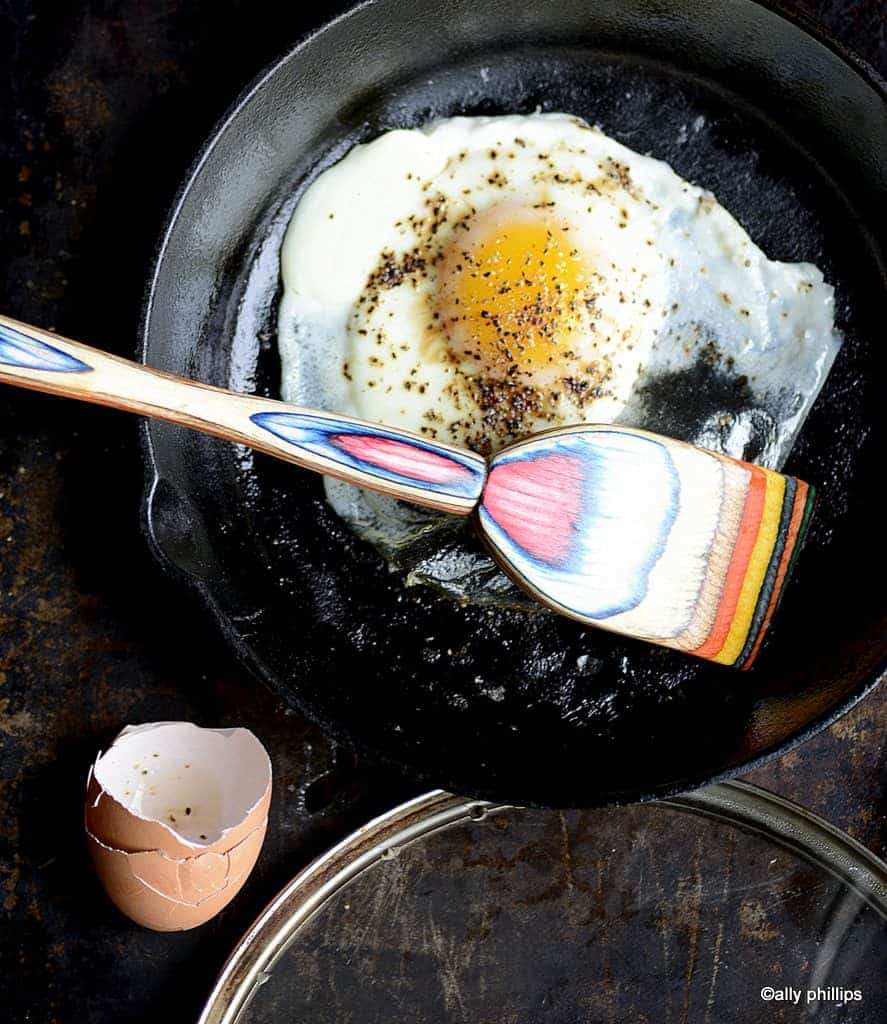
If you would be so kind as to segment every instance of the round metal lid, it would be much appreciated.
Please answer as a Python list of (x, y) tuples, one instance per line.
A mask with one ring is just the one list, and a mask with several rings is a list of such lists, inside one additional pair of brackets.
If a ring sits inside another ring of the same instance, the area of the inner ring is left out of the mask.
[(201, 1024), (270, 1024), (278, 1021), (345, 1022), (581, 1022), (697, 1022), (816, 1021), (868, 1022), (887, 1018), (887, 866), (841, 831), (796, 805), (749, 785), (733, 781), (663, 802), (594, 811), (544, 812), (475, 802), (437, 791), (415, 799), (370, 822), (297, 875), (252, 926), (228, 961), (201, 1017)]

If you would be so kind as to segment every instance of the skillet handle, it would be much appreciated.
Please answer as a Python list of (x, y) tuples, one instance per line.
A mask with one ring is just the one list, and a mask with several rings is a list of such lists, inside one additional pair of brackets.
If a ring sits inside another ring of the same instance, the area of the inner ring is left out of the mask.
[(0, 315), (0, 382), (100, 404), (171, 422), (247, 446), (306, 468), (408, 501), (455, 514), (469, 515), (478, 501), (486, 475), (486, 461), (470, 452), (430, 441), (418, 435), (338, 415), (290, 406), (274, 400), (245, 395), (180, 378), (109, 354)]

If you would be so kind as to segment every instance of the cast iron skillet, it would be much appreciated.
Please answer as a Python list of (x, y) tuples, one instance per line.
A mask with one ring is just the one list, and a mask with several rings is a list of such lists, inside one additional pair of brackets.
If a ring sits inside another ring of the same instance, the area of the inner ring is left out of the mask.
[(351, 146), (380, 132), (454, 114), (564, 110), (583, 116), (633, 148), (667, 160), (681, 175), (713, 190), (772, 258), (815, 261), (835, 287), (844, 347), (787, 466), (789, 471), (820, 486), (819, 515), (767, 648), (750, 674), (735, 673), (550, 616), (459, 606), (422, 588), (409, 588), (325, 506), (319, 478), (210, 438), (156, 422), (146, 428), (148, 533), (158, 556), (199, 592), (234, 650), (267, 682), (338, 738), (406, 767), (425, 782), (481, 797), (547, 805), (591, 805), (664, 795), (742, 770), (806, 737), (841, 713), (876, 683), (887, 653), (882, 585), (882, 505), (885, 269), (884, 201), (887, 190), (887, 94), (875, 75), (775, 12), (747, 0), (599, 0), (516, 5), (502, 0), (382, 0), (358, 7), (300, 44), (241, 97), (199, 159), (174, 208), (157, 262), (144, 320), (143, 358), (150, 365), (212, 383), (272, 396), (279, 391), (275, 330), (279, 243), (300, 188)]

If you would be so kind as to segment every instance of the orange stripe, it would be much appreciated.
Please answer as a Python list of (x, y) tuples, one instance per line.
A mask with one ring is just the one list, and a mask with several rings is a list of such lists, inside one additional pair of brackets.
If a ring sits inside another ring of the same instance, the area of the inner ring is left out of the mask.
[(808, 499), (809, 487), (805, 482), (796, 479), (796, 489), (794, 506), (788, 528), (786, 540), (773, 588), (769, 605), (761, 625), (755, 642), (748, 656), (741, 666), (742, 671), (748, 669), (755, 660), (776, 608), (787, 574), (792, 555), (794, 551), (803, 519)]
[(732, 624), (750, 560), (758, 537), (764, 505), (768, 478), (762, 469), (753, 465), (746, 465), (751, 477), (739, 533), (730, 563), (712, 631), (704, 643), (690, 653), (703, 658), (714, 658), (722, 649)]

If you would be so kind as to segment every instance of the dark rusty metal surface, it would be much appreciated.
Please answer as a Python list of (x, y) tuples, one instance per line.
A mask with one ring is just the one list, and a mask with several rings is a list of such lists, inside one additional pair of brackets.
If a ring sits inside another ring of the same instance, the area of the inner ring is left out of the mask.
[[(225, 956), (256, 912), (302, 864), (361, 820), (411, 793), (410, 783), (336, 752), (317, 730), (287, 711), (238, 669), (198, 611), (154, 568), (137, 528), (141, 477), (134, 420), (114, 413), (5, 389), (0, 395), (0, 1005), (5, 1021), (96, 1022), (151, 1019), (193, 1020)], [(146, 268), (168, 204), (197, 147), (238, 90), (288, 43), (342, 3), (310, 7), (235, 0), (121, 0), (72, 6), (22, 0), (0, 0), (0, 309), (125, 355), (134, 348)], [(251, 726), (268, 746), (277, 772), (268, 840), (256, 874), (230, 909), (195, 934), (157, 935), (129, 926), (103, 898), (85, 857), (79, 822), (84, 778), (90, 758), (123, 724), (164, 718)], [(833, 728), (755, 775), (754, 780), (813, 808), (882, 854), (885, 846), (885, 752), (881, 737), (887, 693), (883, 687)], [(880, 0), (796, 0), (790, 7), (816, 17), (849, 46), (887, 74), (883, 7)]]

